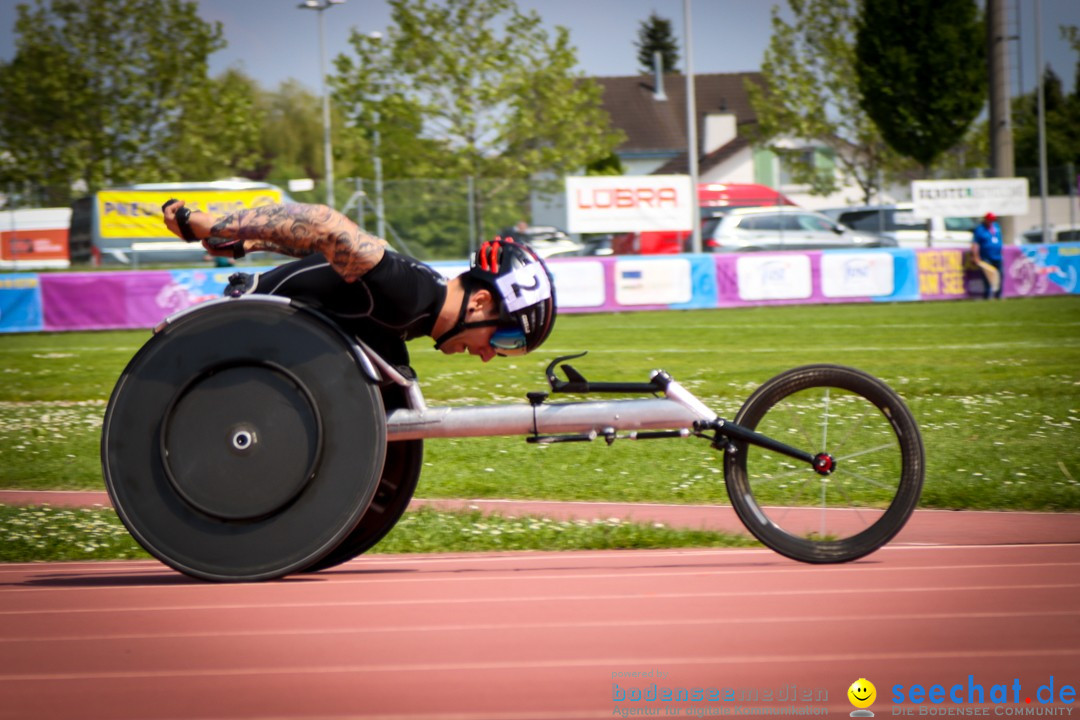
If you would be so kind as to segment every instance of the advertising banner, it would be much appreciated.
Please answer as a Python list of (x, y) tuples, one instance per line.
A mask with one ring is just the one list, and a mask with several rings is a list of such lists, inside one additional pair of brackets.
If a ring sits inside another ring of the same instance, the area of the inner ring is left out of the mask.
[(555, 281), (556, 300), (560, 309), (565, 310), (573, 308), (596, 309), (603, 307), (607, 299), (604, 264), (597, 260), (582, 260), (569, 262), (552, 262), (548, 264)]
[(0, 332), (32, 332), (41, 330), (43, 326), (40, 281), (36, 274), (6, 274), (0, 277)]
[(131, 239), (162, 238), (172, 240), (177, 239), (167, 229), (162, 221), (162, 204), (181, 193), (187, 208), (219, 214), (227, 214), (242, 209), (278, 203), (282, 201), (281, 191), (273, 188), (252, 190), (177, 191), (117, 190), (97, 192), (97, 213), (100, 237)]
[(954, 299), (966, 297), (968, 293), (965, 282), (964, 251), (958, 249), (926, 250), (916, 250), (919, 285), (919, 294), (922, 299)]
[(1035, 245), (1004, 248), (1003, 263), (1005, 272), (1003, 277), (1005, 294), (1019, 296), (1080, 294), (1080, 242), (1067, 244)]
[[(963, 250), (901, 249), (841, 250), (744, 254), (728, 253), (650, 257), (559, 258), (549, 262), (560, 312), (609, 312), (786, 304), (955, 300), (980, 297), (985, 287), (981, 272), (966, 265)], [(210, 268), (188, 270), (0, 275), (0, 332), (12, 332), (151, 328), (173, 313), (220, 296), (234, 268)], [(1003, 288), (1005, 297), (1080, 294), (1080, 242), (1045, 245), (1010, 246), (1003, 248)], [(461, 261), (432, 264), (450, 279), (469, 267)], [(268, 267), (243, 267), (244, 272), (260, 272)]]
[(832, 298), (880, 297), (893, 295), (895, 290), (894, 277), (894, 261), (892, 255), (873, 251), (860, 251), (846, 252), (835, 251), (822, 254), (820, 270), (822, 292), (825, 297)]
[(697, 199), (693, 193), (689, 176), (679, 175), (652, 175), (648, 176), (595, 176), (566, 178), (566, 201), (569, 232), (575, 233), (639, 232), (648, 231), (683, 231), (692, 229), (693, 213), (697, 211)]
[(691, 265), (689, 259), (659, 259), (649, 258), (636, 260), (618, 260), (615, 264), (615, 300), (618, 305), (627, 306), (688, 304), (693, 296), (693, 287)]
[(739, 257), (736, 266), (739, 298), (744, 301), (808, 299), (812, 295), (813, 287), (810, 256), (800, 254), (787, 254), (767, 255), (753, 254)]
[(1028, 182), (1026, 178), (1001, 178), (994, 179), (917, 180), (912, 182), (913, 213), (917, 217), (952, 216), (980, 217), (990, 212), (1000, 216), (1025, 215), (1028, 211)]

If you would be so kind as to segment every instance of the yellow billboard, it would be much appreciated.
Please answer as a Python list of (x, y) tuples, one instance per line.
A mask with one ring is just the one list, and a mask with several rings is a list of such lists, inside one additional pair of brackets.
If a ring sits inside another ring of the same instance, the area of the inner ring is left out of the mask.
[(125, 190), (101, 191), (97, 193), (97, 214), (100, 237), (140, 239), (155, 238), (176, 238), (163, 224), (161, 206), (172, 197), (183, 199), (187, 208), (223, 215), (243, 209), (278, 203), (282, 201), (282, 192), (274, 187), (254, 190)]

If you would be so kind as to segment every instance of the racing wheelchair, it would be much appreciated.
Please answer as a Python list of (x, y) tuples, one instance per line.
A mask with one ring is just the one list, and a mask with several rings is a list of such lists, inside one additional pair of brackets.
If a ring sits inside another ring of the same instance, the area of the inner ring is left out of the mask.
[[(257, 581), (329, 568), (363, 554), (388, 534), (408, 506), (419, 478), (425, 439), (517, 435), (539, 444), (615, 439), (705, 441), (722, 454), (723, 474), (732, 507), (751, 534), (777, 553), (809, 564), (853, 561), (882, 547), (900, 531), (917, 505), (926, 469), (919, 427), (901, 398), (883, 382), (859, 370), (835, 365), (808, 365), (783, 372), (754, 390), (731, 422), (720, 417), (664, 371), (655, 371), (643, 383), (591, 382), (567, 362), (581, 355), (555, 358), (546, 369), (547, 391), (529, 392), (525, 403), (472, 407), (428, 407), (418, 384), (314, 309), (280, 296), (249, 295), (210, 301), (168, 317), (130, 361), (112, 393), (104, 419), (101, 448), (104, 479), (116, 511), (131, 534), (150, 554), (182, 573), (212, 581)], [(599, 401), (551, 402), (552, 395), (645, 395)]]

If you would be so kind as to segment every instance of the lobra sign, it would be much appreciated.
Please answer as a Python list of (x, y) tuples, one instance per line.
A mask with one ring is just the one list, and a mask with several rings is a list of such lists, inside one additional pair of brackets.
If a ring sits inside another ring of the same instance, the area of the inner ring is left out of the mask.
[(573, 233), (668, 231), (690, 230), (696, 205), (689, 176), (681, 175), (653, 175), (649, 176), (595, 176), (566, 178), (566, 194), (568, 218), (568, 230)]

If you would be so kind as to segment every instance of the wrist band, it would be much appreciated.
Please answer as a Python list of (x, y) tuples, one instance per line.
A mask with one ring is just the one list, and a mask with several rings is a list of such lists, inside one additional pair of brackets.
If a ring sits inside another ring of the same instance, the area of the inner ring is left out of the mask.
[[(199, 240), (195, 235), (190, 225), (190, 218), (191, 212), (187, 207), (182, 207), (175, 213), (175, 219), (184, 240), (188, 242), (195, 242)], [(178, 202), (178, 200), (173, 198), (166, 201), (162, 206), (163, 213), (171, 204)]]
[(190, 218), (191, 212), (187, 207), (182, 207), (176, 212), (175, 219), (185, 241), (190, 242), (194, 242), (199, 240), (195, 235), (190, 224)]

